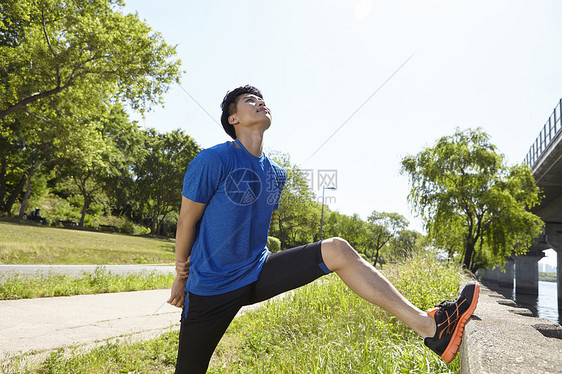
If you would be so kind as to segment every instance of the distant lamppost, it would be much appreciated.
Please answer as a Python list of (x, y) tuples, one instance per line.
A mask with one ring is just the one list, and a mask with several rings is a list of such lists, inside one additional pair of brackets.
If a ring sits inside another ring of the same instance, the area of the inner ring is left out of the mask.
[(325, 191), (326, 189), (330, 190), (334, 190), (337, 188), (333, 187), (329, 187), (323, 186), (322, 192), (323, 190), (322, 197), (322, 205), (321, 222), (320, 239), (322, 242), (323, 238), (323, 229), (324, 211), (324, 201)]

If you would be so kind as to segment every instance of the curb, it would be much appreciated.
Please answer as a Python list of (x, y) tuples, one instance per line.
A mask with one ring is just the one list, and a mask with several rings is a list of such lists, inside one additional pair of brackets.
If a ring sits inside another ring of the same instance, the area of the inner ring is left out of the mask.
[(548, 320), (534, 317), (528, 309), (519, 307), (516, 303), (491, 290), (480, 283), (480, 294), (479, 303), (472, 317), (466, 325), (462, 343), (459, 351), (460, 359), (461, 374), (512, 373), (562, 373), (562, 327), (558, 324)]

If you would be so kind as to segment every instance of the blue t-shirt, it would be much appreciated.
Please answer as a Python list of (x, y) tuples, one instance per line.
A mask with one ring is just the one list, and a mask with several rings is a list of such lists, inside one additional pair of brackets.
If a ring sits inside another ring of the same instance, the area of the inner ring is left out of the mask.
[(273, 210), (278, 208), (279, 200), (286, 178), (286, 172), (266, 156), (257, 157), (248, 152), (239, 140), (214, 146), (200, 152), (189, 165), (184, 178), (183, 196), (193, 201), (206, 204), (206, 208), (196, 229), (196, 236), (191, 252), (190, 271), (185, 290), (198, 295), (215, 295), (229, 292), (249, 284), (257, 280), (269, 251), (266, 247), (270, 222)]

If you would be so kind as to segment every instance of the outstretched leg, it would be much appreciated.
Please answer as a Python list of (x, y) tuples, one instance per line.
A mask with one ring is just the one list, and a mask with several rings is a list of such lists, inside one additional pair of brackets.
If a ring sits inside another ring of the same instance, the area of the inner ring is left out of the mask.
[(381, 307), (395, 316), (410, 327), (424, 339), (424, 343), (446, 362), (452, 362), (460, 346), (465, 324), (476, 309), (479, 293), (479, 283), (471, 282), (465, 286), (460, 295), (455, 301), (443, 301), (438, 307), (426, 312), (417, 308), (401, 295), (391, 283), (378, 271), (361, 257), (345, 240), (338, 238), (332, 238), (322, 242), (321, 249), (323, 260), (328, 269), (333, 271), (357, 294), (368, 301)]
[(372, 303), (381, 307), (395, 316), (411, 328), (423, 338), (435, 336), (436, 326), (434, 318), (424, 311), (417, 308), (404, 297), (398, 291), (382, 274), (359, 255), (346, 240), (339, 238), (332, 238), (323, 241), (321, 249), (324, 262), (327, 267), (338, 275), (347, 286), (359, 296)]

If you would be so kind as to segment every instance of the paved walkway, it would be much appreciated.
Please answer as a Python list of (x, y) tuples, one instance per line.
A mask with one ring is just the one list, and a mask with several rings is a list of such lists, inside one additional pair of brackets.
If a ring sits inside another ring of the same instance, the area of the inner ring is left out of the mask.
[(50, 350), (65, 346), (85, 344), (126, 335), (139, 334), (149, 334), (178, 326), (181, 310), (165, 303), (169, 295), (169, 290), (150, 290), (133, 292), (32, 299), (0, 301), (0, 314), (2, 322), (2, 333), (0, 337), (0, 351), (4, 355), (22, 352)]
[[(15, 354), (33, 351), (35, 353), (53, 350), (60, 347), (89, 344), (114, 338), (127, 338), (138, 339), (147, 338), (174, 329), (179, 329), (180, 309), (167, 304), (170, 291), (166, 290), (153, 290), (104, 294), (17, 300), (0, 301), (0, 318), (1, 322), (0, 347), (0, 360)], [(256, 308), (259, 304), (243, 308), (240, 313)]]

